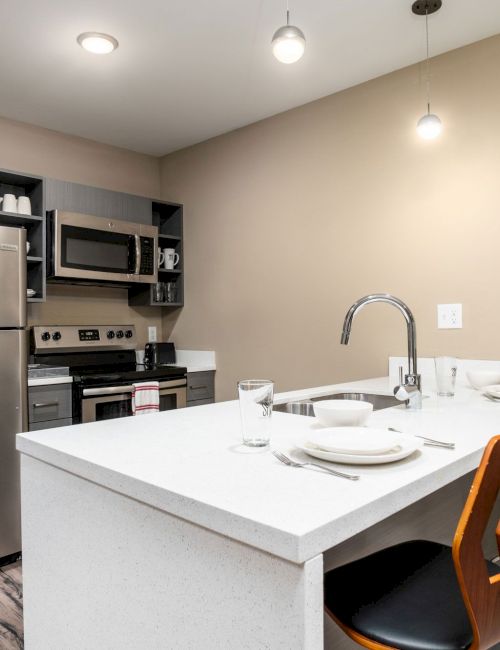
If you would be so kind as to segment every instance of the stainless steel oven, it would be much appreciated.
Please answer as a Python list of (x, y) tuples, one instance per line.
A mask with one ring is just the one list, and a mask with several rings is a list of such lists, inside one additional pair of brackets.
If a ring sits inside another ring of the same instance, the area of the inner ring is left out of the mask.
[[(132, 416), (131, 398), (133, 389), (132, 384), (122, 386), (105, 386), (94, 388), (83, 388), (81, 400), (81, 423), (91, 422), (114, 418)], [(179, 380), (159, 381), (160, 411), (186, 407), (186, 379), (177, 379)]]
[(31, 341), (32, 361), (39, 364), (67, 366), (72, 377), (72, 420), (74, 424), (97, 421), (132, 415), (132, 394), (134, 385), (152, 381), (159, 382), (160, 412), (185, 407), (187, 398), (187, 369), (173, 364), (144, 365), (136, 363), (136, 351), (138, 344), (135, 328), (132, 324), (108, 325), (61, 326), (34, 326), (31, 331)]
[(48, 278), (53, 281), (82, 282), (95, 284), (116, 283), (157, 283), (158, 230), (155, 226), (54, 210), (48, 214)]

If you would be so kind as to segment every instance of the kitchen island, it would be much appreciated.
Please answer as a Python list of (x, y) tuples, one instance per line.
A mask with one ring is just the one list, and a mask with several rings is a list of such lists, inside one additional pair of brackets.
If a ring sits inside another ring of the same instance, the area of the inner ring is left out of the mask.
[[(349, 467), (362, 478), (356, 482), (281, 465), (268, 451), (242, 448), (237, 401), (18, 435), (22, 463), (23, 555), (26, 650), (103, 648), (110, 649), (250, 649), (319, 650), (326, 646), (341, 650), (357, 647), (329, 622), (324, 626), (322, 581), (324, 570), (402, 539), (427, 538), (450, 543), (472, 476), (488, 439), (500, 432), (500, 404), (490, 402), (473, 390), (462, 386), (454, 399), (425, 398), (421, 412), (399, 407), (373, 412), (368, 423), (457, 442), (455, 451), (424, 446), (405, 460), (386, 465)], [(282, 450), (293, 449), (294, 440), (312, 426), (310, 418), (274, 412), (272, 446)], [(282, 394), (276, 401), (351, 390), (391, 395), (393, 383), (383, 378)]]

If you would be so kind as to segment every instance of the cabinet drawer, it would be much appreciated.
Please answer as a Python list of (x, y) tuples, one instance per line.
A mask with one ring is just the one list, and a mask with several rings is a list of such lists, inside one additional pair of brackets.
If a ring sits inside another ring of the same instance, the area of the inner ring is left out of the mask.
[(193, 400), (188, 402), (187, 401), (187, 406), (190, 407), (196, 406), (209, 404), (213, 404), (214, 402), (214, 398), (210, 398), (208, 399)]
[(187, 373), (187, 401), (199, 400), (213, 398), (214, 396), (214, 371), (205, 371), (201, 372)]
[(38, 422), (68, 418), (72, 418), (72, 393), (71, 384), (55, 384), (57, 385), (37, 386), (28, 388), (28, 397), (29, 419), (30, 424)]
[(51, 420), (42, 422), (30, 423), (29, 431), (38, 431), (40, 430), (54, 428), (72, 425), (72, 418), (64, 418), (66, 419)]

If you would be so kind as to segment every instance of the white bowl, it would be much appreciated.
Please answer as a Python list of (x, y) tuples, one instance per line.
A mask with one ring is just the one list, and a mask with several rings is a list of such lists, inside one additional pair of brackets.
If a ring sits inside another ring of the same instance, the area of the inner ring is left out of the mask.
[(488, 385), (499, 384), (500, 382), (500, 371), (486, 370), (477, 370), (475, 371), (467, 371), (466, 374), (468, 380), (473, 387), (478, 390)]
[(315, 417), (326, 426), (362, 426), (370, 414), (373, 410), (373, 405), (368, 402), (357, 400), (321, 400), (313, 404)]

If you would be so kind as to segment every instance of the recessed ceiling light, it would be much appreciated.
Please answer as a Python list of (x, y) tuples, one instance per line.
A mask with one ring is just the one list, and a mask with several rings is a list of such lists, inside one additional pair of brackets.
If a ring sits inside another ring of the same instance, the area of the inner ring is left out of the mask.
[(77, 38), (77, 40), (81, 47), (90, 52), (96, 54), (109, 54), (118, 47), (118, 40), (107, 34), (92, 32), (81, 33)]

